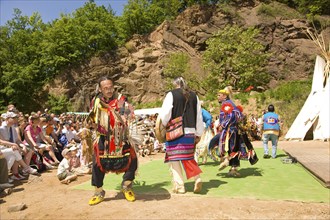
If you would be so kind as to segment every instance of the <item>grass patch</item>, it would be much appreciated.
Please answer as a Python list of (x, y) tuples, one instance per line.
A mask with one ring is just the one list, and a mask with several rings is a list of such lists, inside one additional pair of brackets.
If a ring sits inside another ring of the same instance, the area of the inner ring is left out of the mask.
[[(205, 165), (200, 166), (203, 171), (202, 178), (204, 183), (202, 193), (197, 195), (192, 193), (194, 185), (193, 180), (186, 181), (185, 186), (187, 191), (186, 195), (193, 196), (227, 198), (248, 198), (264, 200), (284, 200), (308, 202), (316, 202), (329, 203), (330, 190), (324, 187), (307, 171), (298, 163), (294, 164), (283, 164), (280, 157), (286, 157), (285, 152), (278, 150), (278, 159), (262, 159), (263, 149), (257, 147), (256, 151), (260, 158), (257, 164), (251, 166), (248, 161), (241, 161), (241, 166), (240, 168), (241, 178), (235, 178), (227, 176), (228, 169), (218, 172), (218, 163), (209, 160)], [(155, 160), (139, 166), (139, 174), (134, 182), (134, 191), (138, 194), (160, 195), (170, 193), (172, 188), (170, 175), (167, 164), (163, 164), (163, 160)], [(104, 187), (105, 190), (120, 190), (120, 184), (122, 180), (122, 174), (109, 174), (105, 176)], [(90, 181), (89, 181), (73, 187), (74, 189), (93, 190)]]
[(302, 19), (305, 17), (295, 10), (290, 8), (284, 4), (277, 2), (271, 2), (270, 4), (266, 4), (264, 3), (260, 4), (260, 5), (257, 12), (260, 16), (275, 18), (276, 17), (281, 17), (284, 19)]

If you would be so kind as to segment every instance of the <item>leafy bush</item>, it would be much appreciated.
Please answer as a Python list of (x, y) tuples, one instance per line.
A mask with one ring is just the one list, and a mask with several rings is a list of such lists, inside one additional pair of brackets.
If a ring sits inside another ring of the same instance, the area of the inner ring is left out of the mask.
[(296, 9), (301, 12), (300, 13), (304, 14), (317, 15), (330, 15), (330, 13), (329, 0), (276, 0), (279, 2), (286, 4), (291, 7)]
[(234, 17), (237, 17), (238, 13), (236, 12), (236, 8), (234, 6), (230, 5), (227, 3), (220, 3), (222, 4), (218, 4), (218, 7), (223, 14)]
[(208, 46), (203, 55), (203, 67), (210, 73), (205, 80), (205, 83), (210, 93), (214, 94), (219, 88), (223, 88), (229, 85), (236, 89), (244, 90), (245, 89), (252, 85), (255, 87), (259, 86), (263, 86), (269, 82), (269, 74), (265, 72), (265, 68), (264, 67), (269, 55), (265, 50), (264, 46), (255, 39), (259, 32), (258, 29), (252, 28), (252, 27), (245, 29), (235, 25), (231, 26), (229, 25), (222, 30), (216, 33), (210, 38), (206, 42)]
[(330, 27), (330, 19), (327, 17), (316, 15), (307, 15), (307, 17), (308, 21), (318, 29), (324, 29), (328, 27)]
[(308, 79), (303, 81), (296, 81), (286, 82), (282, 84), (276, 88), (256, 95), (258, 107), (262, 109), (267, 109), (268, 104), (274, 104), (275, 110), (281, 117), (284, 124), (285, 129), (289, 128), (300, 111), (306, 100), (311, 90), (312, 80)]
[(166, 88), (168, 89), (172, 89), (172, 80), (176, 78), (182, 76), (183, 78), (185, 74), (188, 70), (188, 64), (190, 59), (188, 55), (187, 54), (182, 52), (177, 52), (179, 53), (172, 53), (167, 56), (163, 61), (164, 68), (163, 72), (165, 77), (166, 83)]
[(131, 53), (138, 51), (137, 50), (133, 44), (132, 42), (129, 42), (125, 43), (124, 47)]
[(48, 107), (49, 111), (56, 114), (60, 114), (64, 112), (67, 112), (72, 110), (72, 106), (71, 104), (65, 95), (56, 96), (50, 94), (46, 103), (46, 104)]

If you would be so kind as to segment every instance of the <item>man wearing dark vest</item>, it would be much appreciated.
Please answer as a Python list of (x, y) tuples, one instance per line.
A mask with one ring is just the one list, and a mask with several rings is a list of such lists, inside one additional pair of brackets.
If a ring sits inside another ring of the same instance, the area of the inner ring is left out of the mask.
[[(271, 157), (276, 158), (277, 145), (280, 131), (279, 115), (274, 112), (275, 110), (274, 106), (271, 103), (268, 107), (268, 112), (263, 115), (262, 120), (262, 130), (263, 136), (262, 141), (263, 139), (264, 154), (264, 158), (267, 159)], [(268, 143), (269, 139), (272, 143), (272, 153), (270, 157), (268, 147)]]
[(181, 76), (173, 80), (174, 89), (167, 93), (165, 98), (159, 115), (162, 121), (164, 128), (172, 120), (182, 116), (183, 118), (184, 135), (172, 140), (166, 139), (165, 163), (168, 163), (172, 174), (172, 179), (174, 187), (173, 192), (177, 194), (182, 194), (186, 192), (184, 184), (184, 180), (182, 168), (184, 169), (187, 179), (194, 178), (195, 182), (194, 189), (194, 193), (199, 193), (202, 189), (202, 181), (199, 174), (202, 172), (194, 158), (195, 150), (195, 145), (198, 141), (203, 133), (204, 129), (200, 102), (198, 96), (192, 91), (188, 87), (185, 81)]

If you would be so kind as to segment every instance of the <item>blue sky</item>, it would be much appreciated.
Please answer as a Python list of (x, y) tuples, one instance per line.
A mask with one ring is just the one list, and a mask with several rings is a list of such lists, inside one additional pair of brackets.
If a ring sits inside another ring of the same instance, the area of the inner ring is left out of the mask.
[[(45, 23), (60, 17), (61, 12), (65, 14), (71, 13), (77, 9), (77, 8), (82, 7), (87, 0), (0, 0), (0, 25), (5, 25), (7, 21), (13, 19), (13, 14), (14, 8), (18, 8), (22, 11), (22, 15), (31, 16), (33, 12), (37, 12), (40, 14), (43, 21)], [(112, 8), (116, 13), (116, 15), (121, 15), (125, 4), (127, 4), (128, 0), (95, 0), (96, 5), (103, 5), (107, 8), (110, 4)]]

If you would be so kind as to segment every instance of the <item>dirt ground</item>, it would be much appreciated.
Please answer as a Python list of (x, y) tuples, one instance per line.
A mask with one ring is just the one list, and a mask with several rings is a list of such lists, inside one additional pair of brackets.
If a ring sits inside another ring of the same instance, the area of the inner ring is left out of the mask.
[[(163, 195), (152, 195), (136, 194), (137, 200), (134, 202), (127, 202), (124, 198), (122, 194), (115, 191), (107, 191), (105, 201), (95, 206), (89, 206), (88, 201), (93, 192), (84, 190), (74, 190), (69, 187), (90, 180), (91, 176), (80, 176), (77, 181), (72, 182), (69, 186), (59, 183), (56, 174), (56, 169), (45, 173), (42, 173), (40, 177), (30, 176), (28, 180), (16, 183), (13, 193), (7, 196), (1, 196), (0, 201), (0, 219), (189, 219), (288, 219), (330, 219), (330, 208), (329, 203), (310, 203), (287, 201), (266, 201), (250, 199), (231, 199), (215, 198), (195, 196), (191, 194), (177, 195), (170, 192)], [(140, 157), (140, 163), (145, 163), (153, 159), (163, 158), (164, 154), (158, 153), (147, 157)], [(23, 203), (28, 207), (21, 211), (15, 212), (8, 212), (8, 207), (19, 204)]]

